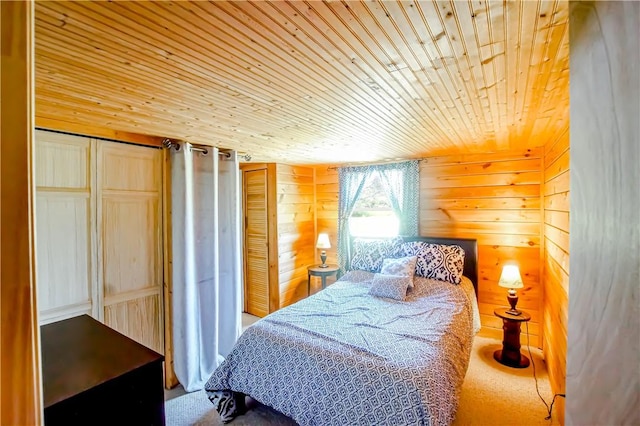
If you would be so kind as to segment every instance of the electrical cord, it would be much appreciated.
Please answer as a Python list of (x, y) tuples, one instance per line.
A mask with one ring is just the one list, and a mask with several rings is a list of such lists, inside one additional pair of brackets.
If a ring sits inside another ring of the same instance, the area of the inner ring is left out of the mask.
[(547, 409), (548, 415), (544, 420), (550, 420), (552, 417), (552, 412), (553, 406), (557, 397), (561, 397), (566, 398), (566, 395), (558, 393), (554, 395), (550, 405), (547, 403), (540, 393), (536, 373), (535, 363), (531, 352), (529, 335), (528, 322), (525, 322), (527, 335), (527, 347), (531, 363), (533, 370), (533, 374), (535, 382), (536, 391), (539, 397), (542, 401)]

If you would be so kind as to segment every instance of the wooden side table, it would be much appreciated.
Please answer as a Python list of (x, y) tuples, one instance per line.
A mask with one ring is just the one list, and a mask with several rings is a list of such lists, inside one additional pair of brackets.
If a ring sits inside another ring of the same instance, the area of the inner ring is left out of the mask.
[(530, 361), (526, 356), (520, 353), (521, 346), (520, 342), (521, 324), (530, 320), (530, 314), (522, 310), (520, 315), (512, 315), (507, 312), (510, 308), (499, 308), (494, 310), (494, 314), (503, 320), (503, 349), (494, 352), (494, 359), (504, 365), (515, 368), (525, 368), (529, 366)]
[(338, 269), (339, 271), (339, 266), (334, 264), (328, 264), (327, 267), (320, 267), (320, 265), (308, 266), (308, 294), (310, 294), (310, 282), (311, 276), (321, 277), (321, 281), (322, 289), (326, 289), (326, 279), (328, 276), (337, 275)]

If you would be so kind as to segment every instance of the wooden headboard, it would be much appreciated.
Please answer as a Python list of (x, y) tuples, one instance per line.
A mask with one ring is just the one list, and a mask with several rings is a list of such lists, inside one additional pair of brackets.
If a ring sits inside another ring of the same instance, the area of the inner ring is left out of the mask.
[[(449, 238), (422, 236), (417, 236), (415, 237), (403, 237), (403, 240), (407, 242), (412, 241), (422, 241), (435, 244), (456, 245), (460, 246), (465, 251), (465, 258), (464, 262), (463, 275), (470, 279), (472, 281), (477, 297), (478, 293), (478, 256), (477, 239), (462, 238)], [(350, 263), (350, 255), (353, 251), (351, 248), (349, 255), (349, 265)], [(352, 245), (353, 241), (353, 237), (350, 242)]]

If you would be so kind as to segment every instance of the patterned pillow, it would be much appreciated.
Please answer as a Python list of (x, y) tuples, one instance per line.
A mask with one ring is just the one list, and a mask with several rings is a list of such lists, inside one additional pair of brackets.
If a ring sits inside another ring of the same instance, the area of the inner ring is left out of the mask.
[(427, 243), (425, 242), (415, 241), (402, 243), (394, 255), (399, 256), (417, 256), (416, 269), (416, 275), (450, 282), (454, 284), (460, 284), (463, 273), (465, 252), (459, 245), (448, 245)]
[(369, 294), (379, 297), (389, 298), (397, 300), (404, 301), (410, 284), (414, 280), (411, 278), (413, 277), (381, 274), (376, 273), (372, 281), (372, 286), (370, 287)]
[(402, 241), (402, 237), (396, 237), (391, 239), (361, 239), (359, 238), (354, 240), (354, 253), (351, 262), (351, 270), (363, 270), (373, 272), (380, 272), (384, 258), (394, 257), (393, 254), (397, 251), (399, 246)]
[(411, 277), (411, 281), (409, 287), (413, 288), (413, 277), (415, 273), (416, 268), (417, 256), (407, 256), (409, 257), (393, 258), (388, 258), (384, 259), (382, 265), (381, 270), (381, 274), (389, 275), (404, 276)]

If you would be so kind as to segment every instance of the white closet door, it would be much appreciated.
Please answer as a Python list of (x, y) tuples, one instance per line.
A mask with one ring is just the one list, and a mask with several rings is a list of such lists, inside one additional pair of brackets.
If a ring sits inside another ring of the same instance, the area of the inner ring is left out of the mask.
[(160, 353), (164, 353), (163, 299), (162, 222), (161, 198), (162, 194), (162, 152), (157, 149), (110, 142), (98, 141), (98, 212), (99, 248), (98, 257), (101, 262), (99, 280), (104, 311), (104, 323), (139, 342)]
[(92, 168), (92, 158), (95, 151), (91, 139), (87, 138), (37, 130), (35, 134), (36, 157), (34, 166), (36, 177), (36, 235), (39, 323), (44, 324), (83, 314), (89, 314), (96, 318), (100, 315), (98, 302), (95, 235), (93, 220), (95, 211), (95, 195), (92, 190), (94, 186)]

